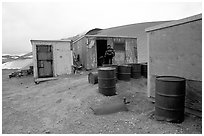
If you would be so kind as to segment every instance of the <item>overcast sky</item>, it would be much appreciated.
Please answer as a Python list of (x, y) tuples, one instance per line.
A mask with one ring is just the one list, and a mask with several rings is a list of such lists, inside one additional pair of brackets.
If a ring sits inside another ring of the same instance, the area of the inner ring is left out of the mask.
[(73, 1), (70, 1), (66, 3), (58, 3), (54, 2), (50, 3), (46, 2), (41, 3), (37, 2), (30, 2), (26, 3), (18, 2), (2, 2), (2, 54), (17, 54), (24, 53), (32, 51), (30, 40), (33, 39), (59, 39), (73, 36), (88, 30), (95, 28), (103, 28), (101, 29), (112, 27), (136, 23), (154, 21), (159, 21), (172, 20), (179, 19), (198, 14), (202, 12), (202, 4), (198, 2), (197, 3), (187, 2), (175, 2), (171, 3), (167, 2), (163, 3), (146, 3), (139, 3), (136, 1), (107, 1), (103, 0), (99, 1), (93, 0), (92, 1), (86, 0), (77, 0)]

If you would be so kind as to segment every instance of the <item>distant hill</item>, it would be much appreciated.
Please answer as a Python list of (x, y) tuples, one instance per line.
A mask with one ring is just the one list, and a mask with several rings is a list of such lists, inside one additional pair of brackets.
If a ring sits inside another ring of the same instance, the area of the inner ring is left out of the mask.
[(30, 53), (27, 53), (23, 55), (9, 55), (11, 54), (2, 55), (2, 64), (8, 62), (14, 61), (17, 60), (28, 59), (32, 59), (33, 55), (32, 56), (32, 52), (28, 52)]
[(29, 67), (33, 65), (33, 60), (31, 59), (16, 59), (18, 60), (14, 60), (10, 62), (5, 62), (7, 63), (2, 64), (2, 69), (29, 69)]
[(30, 52), (26, 54), (19, 57), (18, 59), (31, 59), (33, 57), (32, 52)]
[(8, 62), (13, 61), (19, 58), (19, 56), (13, 55), (3, 55), (2, 58), (2, 63), (4, 63)]

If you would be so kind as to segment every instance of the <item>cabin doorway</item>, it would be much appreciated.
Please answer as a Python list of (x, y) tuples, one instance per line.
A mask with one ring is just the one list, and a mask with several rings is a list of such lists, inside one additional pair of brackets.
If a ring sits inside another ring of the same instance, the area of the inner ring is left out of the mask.
[(37, 62), (38, 76), (39, 78), (48, 77), (53, 77), (53, 61), (52, 46), (50, 45), (38, 45), (36, 46), (37, 54)]
[(97, 50), (97, 66), (102, 66), (104, 64), (105, 60), (104, 58), (105, 52), (107, 49), (107, 40), (96, 40)]

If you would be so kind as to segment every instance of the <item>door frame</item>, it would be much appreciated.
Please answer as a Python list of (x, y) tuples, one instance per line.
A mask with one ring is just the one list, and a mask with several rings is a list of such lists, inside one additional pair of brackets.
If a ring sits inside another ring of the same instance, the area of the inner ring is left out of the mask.
[[(37, 65), (38, 78), (40, 78), (53, 77), (54, 75), (53, 62), (53, 46), (51, 45), (46, 45), (42, 44), (40, 45), (36, 45), (36, 51)], [(40, 76), (39, 71), (40, 67), (39, 66), (39, 61), (43, 61), (44, 60), (39, 60), (38, 55), (38, 48), (42, 46), (50, 46), (51, 48), (50, 47), (51, 51), (51, 60), (47, 60), (45, 61), (50, 61), (51, 63), (51, 68), (52, 74), (48, 76)]]
[[(99, 58), (98, 57), (98, 42), (97, 41), (106, 41), (106, 48), (107, 50), (108, 40), (104, 38), (103, 39), (99, 38), (96, 39), (96, 55), (97, 65), (96, 63), (97, 67), (99, 67), (98, 62)], [(104, 53), (105, 55), (105, 52)], [(103, 65), (103, 64), (102, 63), (102, 65)]]

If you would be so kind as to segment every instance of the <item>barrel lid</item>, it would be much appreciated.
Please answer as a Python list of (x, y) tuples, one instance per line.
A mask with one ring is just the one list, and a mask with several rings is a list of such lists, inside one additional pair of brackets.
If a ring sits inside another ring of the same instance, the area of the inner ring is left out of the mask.
[(156, 77), (157, 80), (168, 81), (176, 81), (174, 82), (179, 81), (185, 81), (185, 78), (174, 76), (160, 76)]
[(119, 66), (117, 64), (113, 64), (112, 66)]
[(126, 64), (124, 65), (118, 65), (120, 66), (131, 67), (130, 65)]
[(98, 70), (115, 70), (115, 68), (111, 67), (100, 67), (102, 68), (98, 68)]
[(129, 63), (126, 65), (142, 65), (139, 63)]

